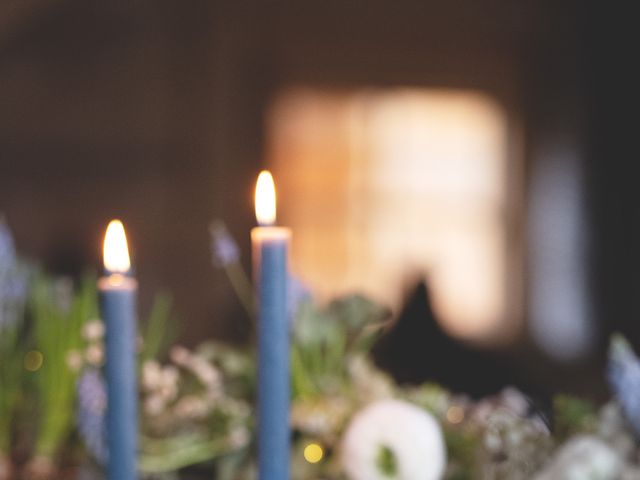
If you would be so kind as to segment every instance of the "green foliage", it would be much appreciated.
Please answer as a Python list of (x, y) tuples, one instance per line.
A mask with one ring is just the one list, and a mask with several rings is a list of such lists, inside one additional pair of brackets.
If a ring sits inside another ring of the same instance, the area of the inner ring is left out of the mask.
[(144, 448), (139, 460), (139, 466), (142, 471), (150, 473), (173, 472), (185, 467), (209, 461), (222, 451), (226, 445), (225, 439), (221, 437), (214, 437), (204, 434), (192, 433), (194, 434), (182, 434), (163, 439), (142, 437)]
[(562, 441), (577, 433), (592, 432), (596, 429), (598, 421), (598, 415), (596, 407), (589, 401), (566, 395), (560, 395), (554, 398), (554, 434), (558, 440)]
[(42, 354), (42, 366), (33, 372), (39, 403), (38, 430), (34, 453), (39, 456), (54, 457), (72, 429), (72, 422), (74, 410), (76, 373), (67, 366), (67, 352), (78, 349), (82, 342), (81, 334), (82, 326), (88, 319), (97, 318), (98, 313), (95, 275), (87, 274), (82, 278), (77, 293), (73, 291), (73, 286), (60, 280), (54, 280), (41, 273), (36, 276), (30, 300), (31, 312), (34, 324), (33, 339), (34, 349)]
[(8, 453), (12, 443), (11, 438), (13, 423), (18, 406), (24, 393), (22, 362), (25, 353), (24, 332), (25, 328), (24, 319), (25, 296), (28, 288), (29, 268), (16, 258), (10, 233), (0, 215), (0, 455)]
[(20, 400), (23, 374), (22, 365), (22, 359), (24, 355), (24, 344), (21, 340), (21, 333), (22, 321), (4, 325), (0, 330), (0, 453), (9, 451), (11, 443), (12, 420)]
[(452, 427), (444, 422), (444, 436), (449, 458), (449, 464), (446, 476), (447, 480), (472, 480), (477, 477), (477, 455), (481, 439), (480, 435), (472, 429)]
[(152, 307), (146, 322), (142, 323), (139, 328), (143, 342), (139, 357), (141, 363), (161, 356), (165, 354), (169, 347), (177, 338), (179, 331), (178, 327), (179, 323), (172, 320), (172, 296), (166, 293), (158, 293), (154, 298)]
[(256, 368), (255, 357), (251, 351), (247, 349), (243, 349), (226, 344), (222, 342), (208, 341), (199, 346), (196, 350), (197, 353), (217, 367), (223, 375), (225, 392), (230, 398), (243, 399), (251, 401), (255, 397), (256, 377)]
[[(163, 367), (153, 360), (143, 365), (142, 431), (140, 465), (143, 472), (158, 473), (172, 471), (191, 465), (209, 462), (215, 459), (217, 468), (227, 472), (241, 458), (246, 459), (250, 451), (250, 430), (254, 426), (249, 403), (254, 396), (255, 384), (255, 364), (253, 356), (249, 352), (216, 342), (205, 342), (193, 351), (180, 347), (173, 349), (170, 356), (172, 362)], [(152, 412), (146, 411), (145, 404), (163, 394), (166, 385), (160, 377), (177, 374), (175, 384), (177, 388), (174, 394), (166, 397), (160, 410)], [(153, 386), (157, 378), (159, 389)]]
[(388, 312), (364, 297), (356, 295), (339, 299), (320, 309), (310, 301), (304, 302), (300, 307), (294, 323), (291, 357), (292, 388), (294, 397), (307, 398), (324, 394), (344, 392), (344, 388), (348, 386), (348, 359), (368, 353), (380, 333)]
[(376, 460), (376, 464), (380, 472), (381, 472), (386, 476), (391, 477), (391, 478), (397, 474), (397, 463), (396, 458), (393, 452), (390, 448), (386, 446), (382, 446), (379, 450)]

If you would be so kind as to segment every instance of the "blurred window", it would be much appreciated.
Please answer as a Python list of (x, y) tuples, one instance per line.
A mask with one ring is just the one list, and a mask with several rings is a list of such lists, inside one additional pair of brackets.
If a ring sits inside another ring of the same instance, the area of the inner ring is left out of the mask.
[(267, 120), (267, 163), (274, 172), (279, 196), (279, 223), (294, 228), (292, 262), (295, 270), (323, 300), (348, 291), (360, 291), (396, 309), (401, 305), (407, 282), (422, 274), (428, 278), (436, 311), (448, 332), (469, 339), (498, 339), (514, 333), (519, 310), (520, 260), (511, 247), (519, 203), (509, 199), (508, 134), (506, 113), (493, 99), (473, 91), (422, 88), (350, 91), (346, 92), (299, 88), (286, 90), (275, 98)]

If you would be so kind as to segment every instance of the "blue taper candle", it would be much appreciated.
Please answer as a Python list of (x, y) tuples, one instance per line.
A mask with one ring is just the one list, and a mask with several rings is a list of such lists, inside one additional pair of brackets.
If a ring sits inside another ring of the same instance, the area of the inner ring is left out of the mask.
[(256, 189), (256, 215), (261, 226), (253, 229), (251, 233), (253, 250), (254, 274), (258, 298), (258, 403), (257, 407), (258, 425), (258, 480), (289, 480), (290, 440), (289, 413), (290, 390), (289, 367), (289, 325), (287, 312), (288, 254), (291, 233), (289, 229), (271, 226), (275, 221), (275, 190), (271, 176), (268, 172), (261, 172)]
[(136, 324), (136, 300), (137, 282), (129, 276), (130, 264), (125, 234), (122, 223), (116, 220), (109, 224), (105, 238), (104, 248), (105, 276), (98, 280), (102, 317), (105, 324), (105, 366), (104, 370), (107, 388), (107, 407), (106, 422), (108, 454), (107, 480), (135, 480), (137, 476), (137, 447), (138, 425), (137, 411), (136, 348), (137, 329)]

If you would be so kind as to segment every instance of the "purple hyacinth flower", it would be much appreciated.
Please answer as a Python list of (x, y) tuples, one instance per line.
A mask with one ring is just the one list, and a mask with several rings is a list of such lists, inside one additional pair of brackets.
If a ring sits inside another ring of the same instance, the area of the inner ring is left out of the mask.
[(210, 226), (212, 259), (215, 266), (222, 268), (240, 260), (240, 252), (239, 247), (222, 222), (215, 222)]
[(10, 230), (2, 218), (0, 218), (0, 279), (11, 270), (12, 270), (16, 262), (16, 253), (13, 238)]
[(610, 387), (626, 418), (633, 430), (636, 436), (640, 439), (640, 360), (636, 355), (628, 342), (620, 335), (613, 335), (609, 351), (609, 357), (607, 369), (607, 377)]
[(288, 281), (288, 303), (287, 308), (290, 322), (294, 321), (300, 307), (303, 303), (312, 299), (311, 291), (306, 284), (297, 277), (293, 275), (290, 275)]
[(106, 432), (105, 419), (107, 403), (107, 395), (105, 381), (98, 369), (88, 368), (83, 371), (77, 383), (78, 404), (77, 411), (77, 422), (80, 435), (89, 453), (101, 464), (106, 463), (108, 453), (106, 441)]
[(5, 222), (0, 217), (0, 328), (14, 324), (21, 312), (26, 298), (28, 285), (27, 278), (27, 271), (18, 261), (13, 239), (11, 232)]

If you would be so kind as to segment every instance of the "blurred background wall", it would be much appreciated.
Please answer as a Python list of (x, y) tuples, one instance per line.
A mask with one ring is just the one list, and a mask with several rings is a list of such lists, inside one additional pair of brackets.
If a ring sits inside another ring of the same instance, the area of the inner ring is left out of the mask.
[(176, 308), (185, 323), (185, 342), (215, 335), (246, 340), (247, 321), (223, 274), (211, 266), (207, 226), (212, 219), (222, 218), (241, 245), (245, 267), (249, 267), (249, 228), (254, 224), (252, 194), (254, 179), (272, 152), (267, 122), (274, 102), (283, 91), (301, 86), (329, 92), (402, 87), (464, 89), (485, 94), (504, 110), (509, 125), (507, 165), (519, 172), (509, 184), (512, 221), (508, 241), (517, 246), (519, 309), (509, 314), (522, 328), (518, 342), (558, 337), (560, 348), (577, 336), (592, 356), (602, 352), (607, 333), (620, 328), (640, 346), (637, 293), (639, 203), (633, 165), (636, 159), (631, 111), (631, 71), (635, 49), (630, 15), (616, 6), (577, 2), (441, 1), (298, 2), (165, 1), (93, 2), (74, 0), (13, 0), (0, 3), (0, 204), (23, 254), (44, 260), (54, 272), (76, 274), (87, 266), (99, 268), (103, 229), (110, 217), (122, 217), (128, 229), (145, 308), (155, 290), (166, 288), (175, 294)]

